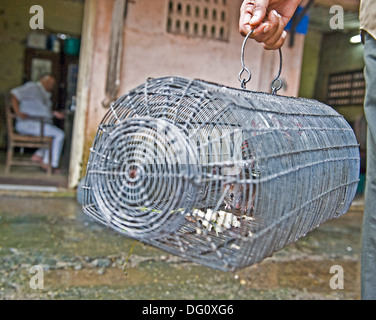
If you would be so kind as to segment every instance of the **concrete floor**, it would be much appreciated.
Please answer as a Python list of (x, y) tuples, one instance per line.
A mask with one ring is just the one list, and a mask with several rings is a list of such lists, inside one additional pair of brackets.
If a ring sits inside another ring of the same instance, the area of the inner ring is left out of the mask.
[[(41, 189), (52, 190), (64, 189), (67, 187), (68, 173), (67, 175), (68, 169), (67, 164), (61, 166), (62, 172), (59, 174), (53, 174), (50, 176), (38, 166), (19, 166), (17, 165), (11, 166), (9, 173), (5, 173), (5, 165), (6, 153), (0, 149), (0, 190), (9, 190), (13, 185), (22, 186), (27, 189), (25, 186), (37, 186)], [(18, 158), (29, 159), (33, 154), (30, 149), (25, 151), (25, 154), (21, 154), (17, 151), (15, 154)], [(16, 188), (20, 190), (20, 187)]]
[[(219, 299), (360, 299), (360, 241), (363, 209), (362, 198), (357, 198), (349, 212), (338, 219), (328, 221), (297, 242), (286, 247), (260, 263), (233, 273), (218, 271), (188, 262), (159, 250), (134, 242), (95, 222), (83, 214), (80, 205), (76, 202), (74, 193), (37, 193), (9, 191), (0, 191), (0, 299), (190, 299), (200, 299), (204, 300)], [(344, 273), (344, 289), (331, 289), (330, 284), (332, 276), (329, 269), (334, 265), (342, 266)], [(42, 266), (42, 271), (31, 273), (30, 268), (36, 265)], [(134, 243), (135, 247), (129, 257), (125, 275), (123, 267)]]

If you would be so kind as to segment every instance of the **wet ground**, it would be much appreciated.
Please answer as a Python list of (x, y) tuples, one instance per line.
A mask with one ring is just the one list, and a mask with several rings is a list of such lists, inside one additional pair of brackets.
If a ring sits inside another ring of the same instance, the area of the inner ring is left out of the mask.
[[(98, 224), (84, 215), (73, 193), (22, 193), (1, 191), (0, 196), (0, 299), (201, 299), (238, 299), (360, 299), (360, 240), (363, 208), (361, 199), (356, 200), (348, 213), (340, 218), (328, 221), (299, 241), (286, 247), (260, 263), (233, 273), (218, 271), (194, 264), (154, 248), (149, 247), (122, 236), (109, 229)], [(330, 269), (334, 264), (343, 267), (343, 289), (331, 289), (330, 284), (331, 279), (335, 274), (330, 273)], [(30, 273), (30, 268), (36, 265), (42, 266), (42, 271)], [(123, 268), (131, 249), (135, 245), (127, 263), (125, 275)]]

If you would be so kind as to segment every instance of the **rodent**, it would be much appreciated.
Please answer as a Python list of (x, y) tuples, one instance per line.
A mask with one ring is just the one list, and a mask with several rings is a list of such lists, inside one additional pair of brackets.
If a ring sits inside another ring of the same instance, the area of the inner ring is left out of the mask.
[[(252, 212), (254, 208), (253, 205), (256, 193), (256, 186), (257, 185), (253, 184), (252, 191), (252, 195), (250, 198), (250, 187), (249, 183), (235, 183), (231, 182), (229, 188), (225, 182), (223, 189), (223, 192), (226, 192), (224, 199), (225, 209), (234, 209), (239, 210), (246, 212), (249, 208)], [(258, 170), (252, 160), (252, 165), (245, 165), (240, 168), (241, 170), (237, 178), (240, 180), (249, 180), (250, 177), (257, 178), (259, 174)], [(249, 160), (252, 158), (252, 154), (250, 145), (246, 139), (242, 144), (242, 160)]]
[(233, 209), (240, 210), (246, 212), (249, 208), (251, 211), (254, 209), (253, 204), (255, 197), (255, 188), (253, 188), (252, 195), (249, 199), (249, 184), (245, 185), (242, 183), (230, 183), (228, 190), (225, 184), (224, 191), (227, 190), (227, 192), (224, 198), (225, 209)]

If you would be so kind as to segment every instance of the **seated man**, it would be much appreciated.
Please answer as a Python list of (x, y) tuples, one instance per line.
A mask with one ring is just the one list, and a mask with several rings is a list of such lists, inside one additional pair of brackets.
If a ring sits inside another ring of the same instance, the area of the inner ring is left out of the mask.
[[(40, 122), (29, 118), (29, 116), (36, 116), (45, 118), (44, 131), (44, 135), (53, 138), (52, 147), (52, 153), (51, 157), (53, 172), (58, 173), (59, 161), (64, 141), (65, 134), (62, 130), (52, 124), (52, 120), (54, 116), (59, 119), (64, 119), (64, 114), (56, 111), (52, 111), (51, 93), (56, 83), (54, 76), (50, 74), (45, 74), (36, 82), (28, 82), (23, 85), (11, 90), (11, 101), (15, 114), (18, 116), (15, 128), (21, 134), (38, 136), (40, 133)], [(38, 149), (32, 157), (32, 161), (40, 162), (42, 169), (47, 170), (49, 155), (47, 149)]]

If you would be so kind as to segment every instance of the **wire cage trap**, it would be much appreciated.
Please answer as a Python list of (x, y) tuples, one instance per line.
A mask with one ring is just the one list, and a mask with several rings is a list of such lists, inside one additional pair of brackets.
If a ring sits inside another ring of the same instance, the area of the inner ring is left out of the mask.
[(86, 214), (126, 236), (211, 268), (232, 271), (258, 262), (307, 234), (324, 222), (347, 212), (355, 195), (358, 182), (360, 161), (358, 145), (353, 131), (345, 119), (330, 107), (315, 100), (280, 96), (227, 87), (213, 83), (176, 77), (164, 77), (147, 81), (118, 99), (110, 108), (100, 124), (91, 150), (84, 186), (83, 209)]

